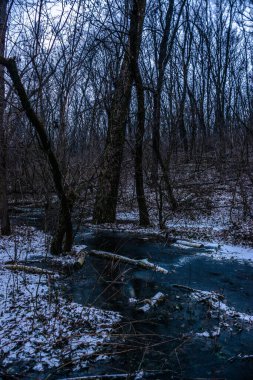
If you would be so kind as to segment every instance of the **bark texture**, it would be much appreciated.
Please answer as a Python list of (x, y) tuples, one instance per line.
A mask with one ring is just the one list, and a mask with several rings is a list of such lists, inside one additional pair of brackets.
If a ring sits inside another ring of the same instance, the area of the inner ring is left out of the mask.
[(135, 78), (135, 83), (136, 87), (138, 108), (137, 123), (136, 133), (135, 140), (135, 175), (136, 189), (137, 199), (139, 211), (139, 220), (140, 226), (146, 226), (150, 225), (149, 215), (148, 211), (144, 189), (143, 168), (143, 141), (145, 129), (145, 105), (144, 92), (142, 80), (138, 65), (134, 68)]

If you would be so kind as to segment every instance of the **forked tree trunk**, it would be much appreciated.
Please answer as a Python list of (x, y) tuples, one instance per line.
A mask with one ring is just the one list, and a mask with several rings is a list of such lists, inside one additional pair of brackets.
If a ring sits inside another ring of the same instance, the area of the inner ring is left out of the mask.
[[(71, 204), (65, 192), (62, 181), (62, 175), (58, 161), (51, 147), (50, 141), (47, 135), (44, 125), (40, 120), (34, 111), (28, 97), (23, 85), (14, 59), (6, 59), (0, 56), (0, 64), (6, 67), (13, 82), (14, 87), (18, 95), (24, 110), (29, 120), (33, 126), (39, 138), (43, 151), (47, 157), (49, 162), (52, 175), (55, 187), (60, 203), (60, 211), (59, 224), (51, 245), (51, 252), (54, 254), (59, 254), (63, 251), (67, 252), (71, 250), (73, 242), (73, 234), (71, 216)], [(64, 248), (63, 246), (63, 240), (65, 239)]]
[(129, 38), (128, 43), (121, 67), (120, 73), (116, 85), (111, 107), (109, 114), (107, 138), (103, 159), (100, 170), (96, 198), (93, 215), (93, 220), (95, 224), (104, 223), (111, 223), (115, 222), (116, 216), (116, 211), (120, 176), (124, 145), (126, 128), (126, 123), (131, 97), (131, 93), (133, 82), (133, 77), (131, 67), (131, 57), (138, 57), (140, 48), (144, 18), (146, 6), (146, 0), (132, 0), (132, 5), (130, 21)]
[(156, 186), (158, 179), (158, 170), (160, 162), (158, 155), (160, 151), (160, 139), (161, 117), (161, 108), (162, 94), (164, 82), (165, 71), (171, 55), (173, 46), (178, 28), (183, 9), (186, 3), (186, 0), (182, 0), (178, 14), (176, 18), (175, 24), (173, 28), (171, 27), (174, 15), (175, 5), (175, 0), (170, 0), (166, 13), (165, 22), (158, 53), (157, 66), (157, 81), (155, 86), (153, 102), (152, 131), (152, 163), (151, 172), (153, 185)]
[[(0, 213), (1, 235), (9, 235), (11, 232), (9, 217), (8, 212), (7, 187), (6, 162), (6, 147), (5, 134), (4, 123), (5, 101), (5, 92), (4, 71), (4, 67), (0, 65)], [(4, 56), (5, 50), (5, 37), (6, 33), (7, 11), (7, 0), (1, 0), (0, 3), (0, 55)]]

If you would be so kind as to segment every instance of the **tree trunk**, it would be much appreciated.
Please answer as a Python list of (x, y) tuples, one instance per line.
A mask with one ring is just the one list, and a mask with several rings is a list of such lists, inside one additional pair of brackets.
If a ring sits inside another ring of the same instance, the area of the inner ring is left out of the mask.
[[(57, 229), (53, 237), (51, 244), (51, 253), (57, 255), (61, 253), (62, 251), (66, 252), (70, 252), (72, 248), (73, 242), (73, 231), (71, 217), (71, 212), (72, 206), (69, 200), (65, 195), (64, 199), (61, 199), (61, 204), (59, 214), (59, 219)], [(64, 241), (64, 246), (62, 245)]]
[(154, 93), (154, 101), (152, 123), (152, 143), (153, 153), (152, 162), (152, 173), (151, 171), (153, 185), (156, 186), (158, 179), (158, 169), (159, 159), (158, 155), (160, 151), (160, 144), (161, 110), (161, 103), (162, 93), (164, 82), (165, 71), (171, 55), (172, 50), (179, 24), (179, 23), (183, 9), (186, 3), (186, 0), (182, 0), (182, 2), (175, 23), (173, 30), (171, 29), (175, 7), (175, 0), (170, 0), (166, 14), (164, 27), (158, 54), (158, 58), (156, 63), (157, 67), (157, 81)]
[(185, 113), (185, 106), (187, 90), (187, 69), (188, 65), (184, 64), (183, 71), (184, 75), (184, 79), (182, 97), (180, 102), (179, 113), (179, 118), (178, 125), (180, 138), (183, 145), (184, 152), (187, 158), (188, 152), (188, 142), (187, 131), (185, 125), (184, 119)]
[(145, 105), (144, 92), (141, 74), (140, 75), (139, 67), (136, 67), (135, 74), (135, 81), (137, 94), (138, 112), (138, 116), (136, 132), (135, 141), (135, 173), (136, 189), (137, 199), (139, 211), (139, 220), (140, 226), (146, 226), (150, 225), (149, 216), (146, 201), (144, 189), (143, 172), (143, 140), (145, 129)]
[(160, 90), (159, 90), (154, 93), (154, 107), (153, 111), (152, 132), (152, 158), (151, 177), (153, 185), (156, 185), (158, 181), (158, 167), (159, 162), (158, 158), (157, 153), (160, 149), (160, 130), (161, 108), (161, 94)]
[[(0, 56), (0, 64), (6, 67), (13, 82), (14, 87), (17, 92), (22, 105), (27, 116), (34, 128), (39, 138), (43, 150), (48, 159), (50, 166), (56, 191), (60, 202), (60, 211), (59, 224), (51, 246), (51, 250), (53, 254), (60, 254), (63, 250), (67, 252), (71, 250), (73, 241), (73, 234), (71, 216), (71, 203), (67, 196), (63, 187), (62, 175), (58, 161), (51, 147), (50, 141), (47, 135), (44, 125), (40, 120), (34, 111), (28, 97), (20, 78), (16, 64), (15, 59), (6, 59)], [(63, 249), (62, 248), (64, 237), (65, 239), (65, 244)]]
[(183, 109), (185, 108), (181, 108), (181, 113), (179, 117), (179, 121), (178, 125), (179, 129), (180, 138), (183, 145), (184, 152), (187, 158), (188, 152), (188, 140), (187, 133), (184, 120), (184, 113)]
[(133, 82), (133, 77), (131, 67), (131, 56), (138, 57), (140, 48), (144, 18), (146, 6), (146, 0), (132, 0), (133, 5), (131, 13), (129, 35), (128, 45), (124, 56), (119, 76), (115, 86), (115, 90), (109, 115), (107, 139), (104, 153), (99, 175), (98, 187), (93, 215), (93, 220), (95, 224), (104, 223), (111, 223), (115, 222), (119, 183), (126, 129), (126, 121), (131, 98), (131, 93)]
[[(4, 67), (0, 65), (0, 215), (1, 231), (2, 235), (9, 235), (11, 232), (9, 217), (8, 212), (7, 187), (6, 162), (6, 146), (4, 124), (5, 100), (5, 92), (4, 71)], [(0, 7), (0, 55), (4, 57), (5, 51), (5, 37), (6, 33), (7, 11), (7, 0), (1, 0)]]
[(160, 165), (162, 172), (164, 181), (166, 186), (166, 190), (168, 198), (168, 200), (171, 206), (172, 211), (176, 211), (178, 208), (178, 203), (174, 195), (173, 187), (171, 185), (171, 181), (169, 176), (168, 171), (164, 162), (162, 158), (159, 150), (155, 151), (159, 165)]

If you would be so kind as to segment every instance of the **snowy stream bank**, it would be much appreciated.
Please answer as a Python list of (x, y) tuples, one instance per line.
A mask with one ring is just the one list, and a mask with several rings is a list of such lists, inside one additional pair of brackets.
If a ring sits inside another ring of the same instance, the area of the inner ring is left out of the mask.
[(20, 261), (32, 259), (39, 256), (46, 257), (47, 251), (48, 237), (43, 233), (32, 228), (19, 228), (13, 236), (0, 239), (0, 258), (2, 266), (0, 270), (0, 353), (1, 367), (10, 367), (14, 362), (14, 367), (19, 366), (19, 370), (26, 372), (27, 370), (44, 371), (50, 368), (56, 368), (60, 366), (71, 366), (75, 369), (86, 367), (90, 358), (98, 360), (103, 352), (102, 344), (108, 341), (114, 324), (120, 321), (120, 314), (93, 308), (85, 307), (74, 302), (69, 302), (61, 296), (61, 292), (51, 276), (29, 274), (22, 272), (14, 272), (7, 270), (3, 267), (4, 263), (11, 260)]
[[(10, 373), (33, 374), (33, 379), (43, 379), (50, 373), (76, 375), (104, 373), (108, 374), (136, 372), (142, 370), (146, 373), (158, 370), (162, 373), (158, 379), (168, 379), (167, 373), (189, 374), (193, 377), (208, 377), (211, 372), (219, 377), (224, 376), (234, 380), (242, 370), (240, 355), (247, 358), (251, 355), (253, 316), (251, 300), (253, 296), (250, 285), (252, 281), (252, 250), (235, 246), (227, 246), (206, 242), (195, 242), (194, 247), (166, 245), (162, 240), (149, 238), (149, 231), (139, 233), (83, 230), (76, 236), (77, 252), (86, 246), (90, 249), (100, 249), (121, 254), (138, 260), (148, 260), (167, 269), (168, 275), (137, 269), (131, 270), (123, 264), (106, 262), (96, 258), (88, 258), (83, 268), (69, 276), (39, 275), (9, 271), (3, 264), (13, 260), (36, 264), (48, 255), (49, 236), (33, 228), (17, 228), (13, 237), (0, 239), (1, 260), (0, 273), (0, 339), (1, 371)], [(165, 294), (163, 301), (156, 306), (151, 301), (158, 292)], [(251, 368), (249, 361), (243, 369), (244, 379), (250, 379)], [(75, 258), (68, 256), (52, 260), (72, 264)], [(95, 361), (105, 359), (107, 355), (116, 359), (117, 370), (112, 360)], [(137, 306), (128, 302), (131, 297), (138, 299)], [(142, 304), (151, 306), (143, 310)], [(117, 312), (102, 311), (106, 308)], [(235, 357), (233, 364), (228, 360)], [(178, 288), (172, 284), (182, 284)], [(158, 352), (151, 347), (159, 347)]]

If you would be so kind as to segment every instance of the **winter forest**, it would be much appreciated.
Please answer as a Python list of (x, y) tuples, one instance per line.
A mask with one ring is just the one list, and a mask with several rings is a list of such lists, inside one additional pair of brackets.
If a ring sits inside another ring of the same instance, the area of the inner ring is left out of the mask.
[(80, 379), (171, 379), (184, 380), (204, 379), (251, 380), (253, 371), (253, 104), (253, 0), (0, 0), (0, 371), (0, 379)]

